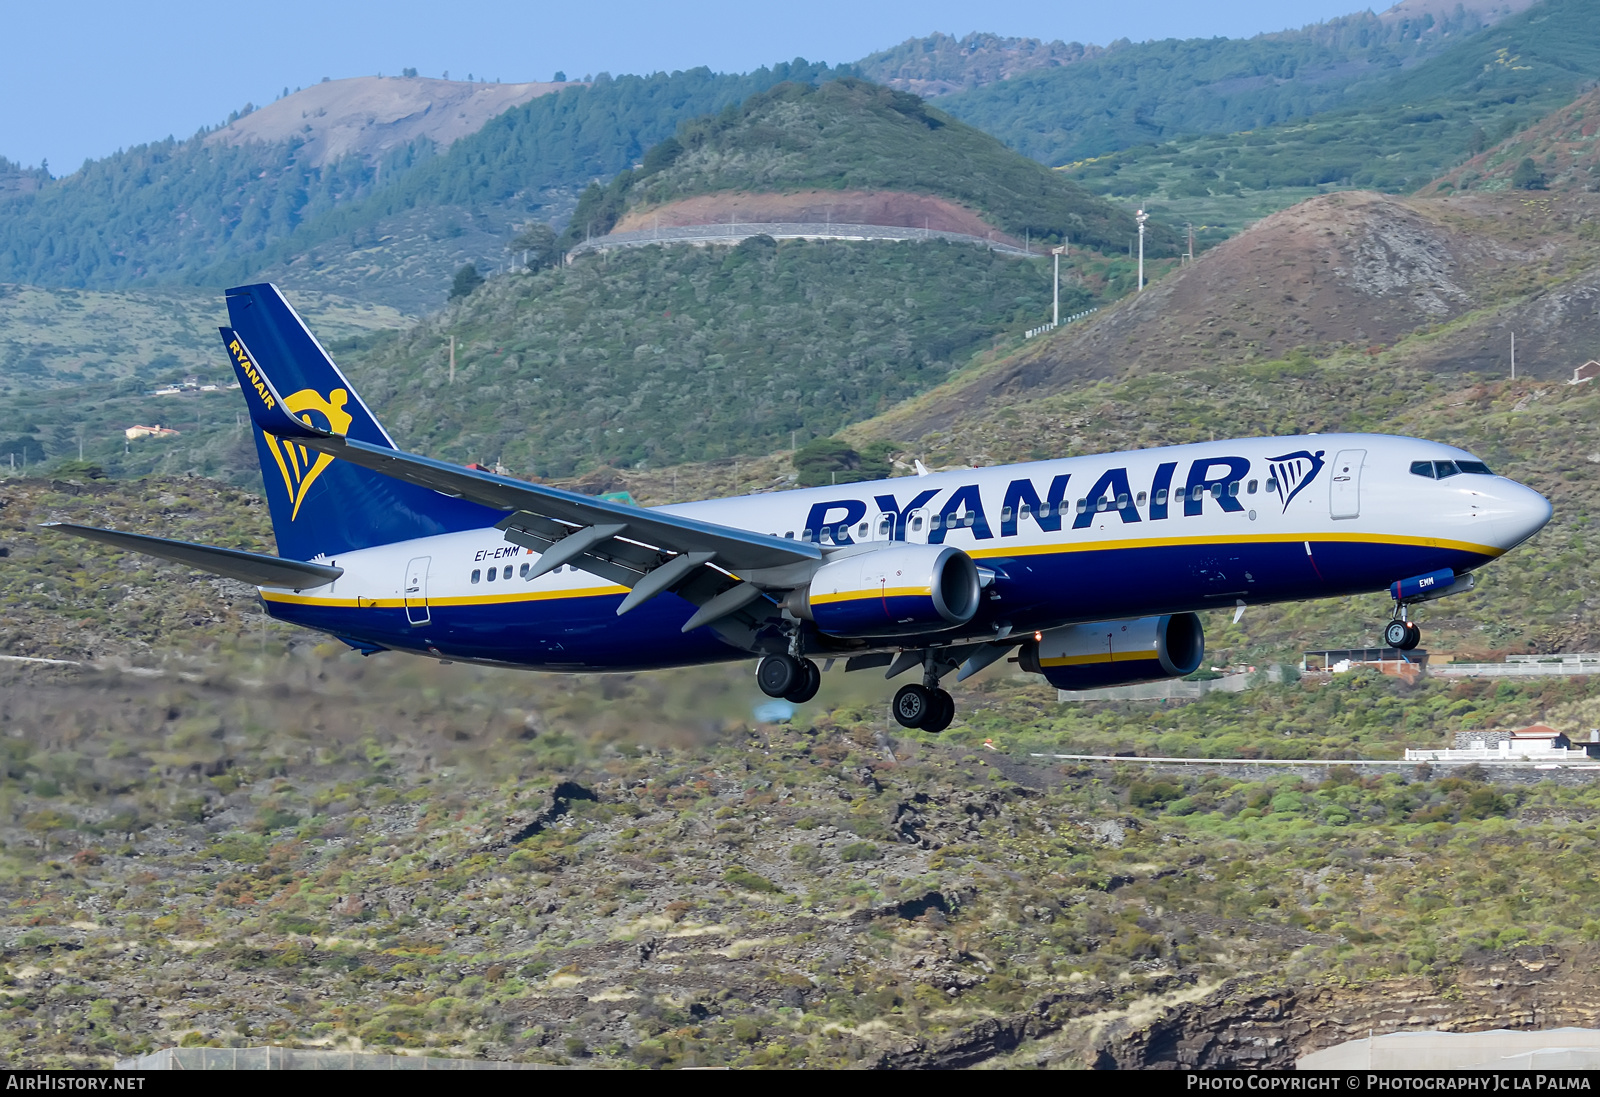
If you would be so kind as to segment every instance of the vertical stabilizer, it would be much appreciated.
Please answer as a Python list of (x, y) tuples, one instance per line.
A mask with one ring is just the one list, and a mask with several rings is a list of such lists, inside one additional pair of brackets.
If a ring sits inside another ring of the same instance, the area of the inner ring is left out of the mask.
[[(266, 432), (251, 419), (279, 552), (286, 557), (302, 560), (430, 535), (493, 526), (504, 513), (344, 463)], [(244, 385), (250, 388), (249, 366), (267, 378), (289, 414), (317, 428), (374, 445), (394, 448), (393, 441), (279, 290), (270, 283), (226, 290), (231, 329), (222, 329), (224, 342)]]

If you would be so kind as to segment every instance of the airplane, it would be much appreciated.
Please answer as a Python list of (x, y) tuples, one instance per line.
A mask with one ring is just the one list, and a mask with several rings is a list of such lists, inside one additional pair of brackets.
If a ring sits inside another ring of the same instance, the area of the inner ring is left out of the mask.
[(939, 683), (953, 671), (959, 681), (1005, 657), (1058, 688), (1079, 690), (1186, 676), (1199, 668), (1206, 648), (1199, 612), (1254, 605), (1388, 591), (1394, 604), (1384, 641), (1404, 651), (1421, 641), (1414, 606), (1474, 587), (1474, 571), (1535, 535), (1553, 514), (1549, 501), (1458, 447), (1412, 438), (1360, 433), (1249, 438), (942, 472), (873, 481), (644, 508), (402, 452), (275, 285), (257, 284), (225, 290), (231, 325), (219, 331), (250, 411), (279, 556), (65, 523), (53, 529), (252, 583), (270, 616), (331, 635), (367, 655), (390, 650), (450, 661), (567, 672), (633, 671), (756, 658), (756, 683), (766, 695), (803, 704), (820, 689), (819, 658), (854, 670), (921, 671), (895, 694), (892, 711), (900, 725), (937, 733), (954, 719), (954, 700)]

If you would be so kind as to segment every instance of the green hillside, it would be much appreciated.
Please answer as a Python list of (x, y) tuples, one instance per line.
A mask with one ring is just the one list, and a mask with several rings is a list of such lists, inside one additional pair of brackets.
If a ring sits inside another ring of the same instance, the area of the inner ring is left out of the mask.
[(1047, 164), (1057, 165), (1191, 134), (1236, 132), (1284, 122), (1342, 106), (1370, 87), (1386, 84), (1402, 66), (1439, 53), (1480, 26), (1478, 17), (1458, 9), (1452, 16), (1385, 22), (1367, 11), (1296, 31), (1239, 39), (1170, 39), (1134, 44), (1119, 42), (1103, 54), (1063, 66), (1037, 68), (1012, 78), (941, 98), (942, 110), (1004, 140), (1010, 147)]
[(348, 159), (317, 169), (300, 161), (297, 144), (204, 145), (204, 135), (143, 145), (84, 165), (78, 172), (31, 189), (36, 180), (17, 169), (0, 168), (0, 281), (101, 288), (155, 281), (183, 281), (210, 287), (244, 280), (266, 266), (292, 258), (321, 243), (340, 239), (362, 248), (382, 221), (413, 209), (450, 207), (460, 216), (495, 208), (503, 221), (537, 215), (548, 189), (574, 188), (627, 167), (687, 118), (715, 111), (784, 80), (826, 79), (832, 70), (799, 60), (741, 75), (724, 75), (705, 70), (610, 78), (536, 99), (503, 114), (441, 154), (426, 140), (398, 149), (379, 165)]
[(1146, 144), (1069, 165), (1065, 173), (1094, 192), (1112, 196), (1141, 196), (1159, 217), (1205, 224), (1211, 237), (1230, 235), (1246, 221), (1325, 189), (1356, 187), (1396, 192), (1414, 190), (1571, 100), (1590, 73), (1600, 72), (1600, 24), (1583, 0), (1549, 0), (1460, 42), (1441, 55), (1352, 95), (1354, 106), (1248, 132), (1185, 137), (1159, 144)]
[[(494, 279), (461, 304), (403, 334), (330, 343), (333, 352), (403, 446), (452, 460), (502, 460), (518, 473), (562, 477), (601, 464), (647, 466), (769, 452), (837, 430), (937, 384), (998, 334), (1017, 334), (1049, 316), (1051, 285), (1047, 262), (1016, 260), (967, 245), (769, 241), (758, 237), (734, 249), (650, 248), (586, 257), (568, 268)], [(16, 423), (35, 426), (51, 454), (76, 456), (74, 424), (92, 406), (89, 455), (115, 475), (197, 471), (251, 485), (258, 480), (254, 451), (236, 427), (237, 401), (170, 401), (83, 387), (74, 392), (12, 401)], [(185, 434), (176, 440), (137, 442), (127, 454), (114, 424), (125, 417), (163, 413)], [(1063, 293), (1063, 309), (1083, 308), (1091, 298), (1080, 286)], [(448, 383), (450, 338), (457, 342), (456, 382)]]
[[(914, 96), (848, 77), (819, 85), (786, 82), (716, 115), (685, 122), (674, 136), (648, 152), (640, 169), (619, 175), (607, 188), (591, 187), (580, 203), (569, 238), (575, 242), (585, 231), (606, 232), (626, 207), (722, 191), (781, 191), (811, 188), (908, 191), (948, 197), (979, 211), (998, 228), (1017, 236), (1058, 243), (1064, 237), (1096, 247), (1121, 248), (1135, 230), (1131, 212), (1110, 206), (975, 129), (953, 119)], [(1154, 254), (1172, 254), (1177, 241), (1170, 231), (1154, 225), (1147, 249)]]

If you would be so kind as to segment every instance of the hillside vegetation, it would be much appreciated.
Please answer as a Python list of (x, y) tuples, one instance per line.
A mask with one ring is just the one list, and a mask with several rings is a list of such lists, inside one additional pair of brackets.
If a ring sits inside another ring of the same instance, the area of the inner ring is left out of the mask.
[[(624, 210), (720, 191), (771, 191), (825, 189), (927, 193), (953, 199), (978, 211), (997, 227), (1015, 237), (1058, 242), (1066, 237), (1094, 247), (1121, 247), (1134, 229), (1131, 213), (1090, 197), (1080, 188), (1005, 148), (1000, 142), (946, 116), (916, 97), (848, 77), (819, 85), (787, 83), (751, 97), (736, 108), (684, 123), (675, 135), (649, 151), (638, 170), (619, 174), (606, 188), (590, 187), (573, 218), (569, 241), (608, 231)], [(1155, 254), (1172, 254), (1176, 239), (1170, 231), (1154, 225), (1147, 248)]]
[(1035, 68), (1012, 78), (941, 98), (941, 109), (996, 136), (1024, 154), (1053, 166), (1191, 134), (1239, 132), (1302, 118), (1372, 95), (1405, 66), (1456, 47), (1458, 40), (1482, 27), (1486, 17), (1460, 7), (1451, 15), (1384, 20), (1366, 11), (1294, 31), (1237, 39), (1168, 39), (1135, 44), (1120, 42), (1100, 56), (1061, 66)]
[[(374, 164), (354, 154), (314, 167), (322, 146), (293, 141), (232, 146), (207, 141), (207, 130), (189, 139), (145, 144), (85, 165), (73, 174), (32, 188), (0, 188), (0, 281), (101, 288), (154, 280), (180, 280), (202, 285), (236, 284), (331, 240), (359, 248), (378, 243), (374, 231), (413, 210), (447, 211), (455, 222), (482, 213), (505, 224), (537, 215), (552, 192), (624, 169), (684, 120), (719, 109), (784, 80), (826, 79), (831, 69), (798, 61), (742, 75), (721, 76), (703, 68), (677, 73), (597, 79), (590, 87), (570, 87), (509, 110), (441, 154), (426, 137), (409, 142)], [(479, 257), (498, 261), (503, 241)]]
[(1214, 236), (1231, 235), (1250, 217), (1282, 207), (1319, 189), (1358, 187), (1392, 191), (1413, 191), (1573, 99), (1585, 81), (1600, 69), (1600, 26), (1582, 0), (1548, 0), (1456, 43), (1438, 56), (1351, 93), (1349, 104), (1298, 120), (1236, 127), (1246, 131), (1124, 143), (1120, 150), (1067, 163), (1066, 173), (1096, 194), (1142, 196), (1158, 217), (1220, 225)]

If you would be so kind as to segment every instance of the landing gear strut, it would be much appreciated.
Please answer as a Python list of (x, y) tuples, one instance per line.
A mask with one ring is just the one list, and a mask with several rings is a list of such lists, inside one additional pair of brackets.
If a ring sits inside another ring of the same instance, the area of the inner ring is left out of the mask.
[(814, 662), (808, 659), (787, 654), (765, 656), (758, 665), (757, 680), (759, 688), (769, 697), (779, 698), (798, 704), (811, 700), (819, 690), (821, 682), (821, 672)]

